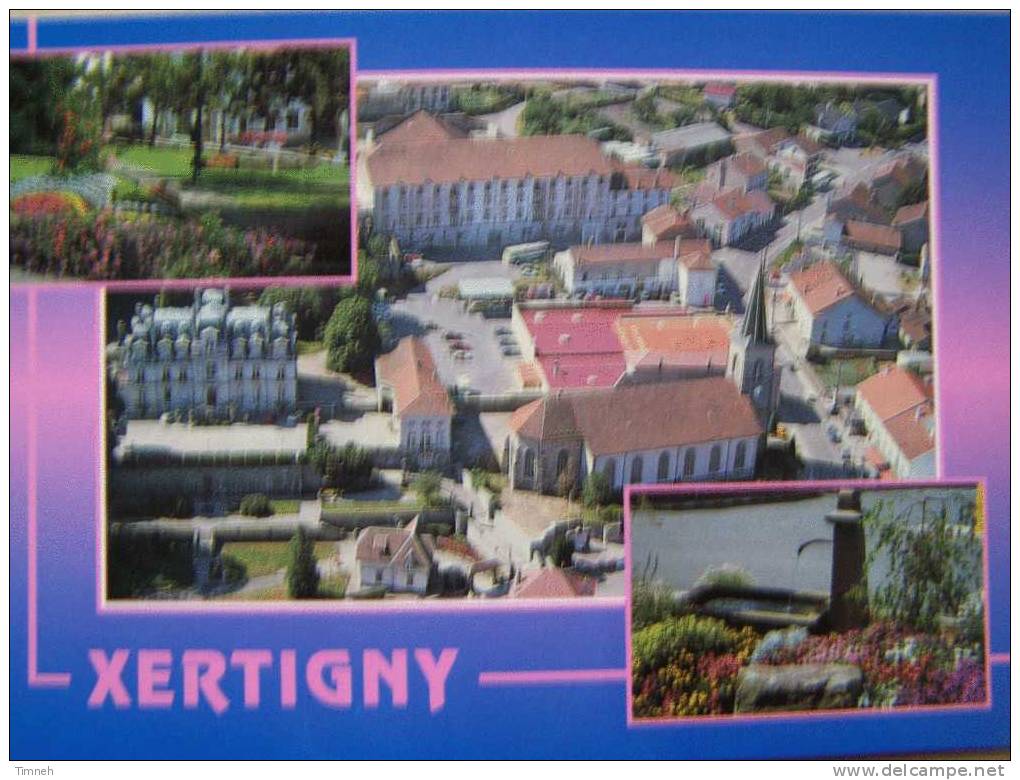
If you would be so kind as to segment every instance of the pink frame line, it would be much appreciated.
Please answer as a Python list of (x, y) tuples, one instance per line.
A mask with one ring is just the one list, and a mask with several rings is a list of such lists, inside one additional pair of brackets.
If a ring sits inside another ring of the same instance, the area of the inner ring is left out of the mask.
[[(775, 71), (700, 69), (626, 69), (515, 68), (503, 69), (370, 70), (359, 72), (359, 80), (452, 81), (470, 81), (474, 80), (507, 81), (549, 78), (570, 79), (609, 78), (629, 79), (724, 80), (740, 82), (774, 81), (788, 83), (908, 84), (926, 86), (928, 90), (927, 113), (928, 170), (930, 219), (929, 258), (934, 314), (932, 326), (932, 344), (938, 345), (938, 319), (942, 307), (941, 278), (941, 199), (938, 115), (938, 79), (935, 73), (796, 71)], [(941, 477), (946, 473), (945, 452), (943, 446), (943, 424), (939, 386), (940, 370), (936, 362), (933, 399), (936, 419), (936, 474)]]
[[(936, 171), (935, 116), (935, 76), (930, 74), (721, 71), (704, 70), (530, 69), (494, 70), (363, 71), (358, 73), (358, 79), (404, 79), (413, 81), (486, 79), (495, 80), (548, 77), (567, 78), (611, 77), (628, 78), (650, 77), (684, 79), (720, 78), (733, 80), (818, 81), (864, 83), (910, 83), (927, 85), (931, 91), (929, 97), (929, 138), (931, 170)], [(225, 602), (112, 602), (106, 599), (101, 570), (97, 571), (96, 612), (151, 614), (170, 612), (203, 614), (228, 613), (362, 613), (381, 614), (428, 610), (465, 611), (553, 609), (574, 610), (617, 608), (625, 603), (624, 599), (613, 597), (590, 599), (510, 600), (487, 601), (461, 600), (457, 602), (396, 602), (391, 604), (345, 603), (329, 606), (315, 603)], [(103, 523), (105, 519), (105, 485), (101, 476), (98, 491), (104, 506), (97, 518), (96, 529), (97, 562), (103, 562)], [(219, 279), (186, 280), (181, 286), (194, 287), (225, 283)], [(352, 181), (356, 179), (355, 139), (352, 145)], [(937, 449), (940, 455), (941, 423), (940, 419), (936, 432)], [(225, 282), (234, 287), (242, 280), (230, 279)], [(357, 83), (350, 92), (355, 98)], [(933, 269), (937, 268), (932, 251)], [(937, 176), (930, 176), (930, 181), (937, 181)], [(279, 46), (276, 41), (268, 46)]]
[(99, 52), (140, 53), (155, 51), (189, 51), (198, 49), (215, 50), (243, 48), (264, 51), (285, 48), (329, 48), (346, 47), (349, 51), (349, 158), (348, 163), (349, 175), (348, 190), (350, 221), (350, 274), (264, 277), (213, 277), (194, 279), (81, 280), (73, 279), (14, 283), (18, 286), (29, 285), (39, 288), (66, 288), (80, 286), (101, 286), (118, 291), (168, 289), (190, 289), (199, 285), (227, 285), (241, 290), (273, 286), (290, 286), (303, 287), (354, 284), (357, 280), (358, 250), (358, 222), (356, 188), (357, 104), (357, 48), (355, 38), (325, 38), (221, 41), (177, 43), (105, 45), (64, 47), (38, 46), (38, 20), (34, 15), (27, 18), (28, 46), (25, 50), (11, 50), (10, 57), (15, 60)]
[(986, 498), (987, 488), (985, 477), (974, 478), (951, 478), (897, 482), (878, 482), (866, 480), (835, 480), (779, 483), (775, 482), (745, 482), (663, 486), (639, 485), (627, 486), (624, 493), (625, 525), (626, 594), (625, 619), (626, 673), (626, 714), (628, 728), (653, 727), (708, 723), (739, 724), (764, 720), (785, 720), (796, 722), (805, 719), (852, 716), (875, 717), (959, 711), (989, 711), (992, 706), (991, 668), (994, 655), (996, 664), (1009, 663), (1009, 653), (992, 654), (990, 648), (989, 571), (988, 541), (989, 523), (987, 504), (985, 500), (982, 546), (984, 625), (985, 643), (985, 701), (980, 704), (958, 704), (907, 706), (884, 709), (838, 709), (797, 712), (765, 713), (750, 715), (718, 715), (642, 718), (633, 717), (633, 693), (630, 677), (633, 661), (631, 620), (633, 579), (631, 503), (633, 496), (678, 496), (736, 492), (786, 492), (790, 494), (821, 491), (832, 493), (844, 487), (877, 492), (921, 488), (942, 489), (955, 487), (974, 488)]
[[(36, 395), (31, 391), (28, 400), (27, 429), (27, 564), (27, 676), (29, 687), (66, 688), (71, 684), (71, 674), (66, 672), (39, 672), (38, 571), (37, 529), (38, 523), (38, 447), (37, 439), (38, 427)], [(27, 297), (28, 323), (28, 365), (29, 387), (33, 388), (39, 380), (37, 365), (38, 344), (37, 293), (36, 289), (29, 289)]]

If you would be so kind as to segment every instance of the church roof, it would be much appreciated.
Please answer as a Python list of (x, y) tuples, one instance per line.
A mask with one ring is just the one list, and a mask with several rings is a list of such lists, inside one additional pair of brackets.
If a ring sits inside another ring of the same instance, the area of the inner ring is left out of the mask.
[(764, 259), (760, 265), (752, 287), (748, 305), (741, 326), (741, 335), (750, 338), (752, 343), (761, 344), (770, 344), (771, 340), (768, 330), (767, 324), (765, 302), (765, 266)]

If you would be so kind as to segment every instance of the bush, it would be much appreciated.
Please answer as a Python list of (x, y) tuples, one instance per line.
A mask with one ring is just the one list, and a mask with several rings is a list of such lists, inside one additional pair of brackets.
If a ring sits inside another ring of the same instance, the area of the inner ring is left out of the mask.
[(592, 508), (609, 504), (613, 497), (613, 490), (609, 478), (599, 470), (588, 475), (582, 490), (582, 502), (586, 508)]
[(664, 583), (641, 580), (634, 583), (632, 592), (631, 613), (632, 628), (636, 631), (653, 624), (661, 622), (678, 614), (678, 607), (673, 589)]
[(314, 598), (318, 593), (319, 578), (313, 543), (306, 535), (303, 527), (299, 526), (296, 533), (289, 543), (288, 552), (288, 563), (286, 575), (287, 590), (291, 598), (298, 599)]
[(350, 442), (343, 447), (339, 448), (319, 439), (308, 451), (310, 462), (322, 478), (322, 486), (329, 489), (354, 492), (365, 489), (371, 485), (374, 468), (370, 453)]
[(724, 564), (718, 567), (711, 567), (705, 570), (695, 582), (695, 587), (710, 587), (715, 586), (743, 588), (754, 586), (754, 578), (747, 572), (738, 566), (730, 564)]
[(574, 552), (574, 545), (572, 540), (563, 535), (557, 537), (554, 541), (550, 553), (554, 565), (558, 568), (567, 568), (571, 566)]
[(269, 499), (265, 494), (250, 494), (243, 497), (241, 501), (239, 510), (240, 514), (255, 517), (266, 517), (273, 514), (273, 508)]
[(324, 345), (327, 351), (327, 368), (333, 371), (349, 372), (370, 366), (381, 345), (381, 337), (372, 312), (372, 305), (369, 299), (360, 295), (354, 295), (338, 303), (326, 325), (324, 332)]
[(412, 489), (418, 497), (423, 508), (436, 508), (444, 504), (441, 492), (441, 475), (433, 471), (427, 471), (415, 477), (411, 484)]
[(699, 655), (712, 652), (719, 653), (731, 652), (735, 650), (741, 637), (740, 633), (730, 628), (721, 620), (715, 618), (687, 615), (653, 624), (634, 633), (632, 639), (634, 675), (642, 674), (675, 661), (684, 650)]

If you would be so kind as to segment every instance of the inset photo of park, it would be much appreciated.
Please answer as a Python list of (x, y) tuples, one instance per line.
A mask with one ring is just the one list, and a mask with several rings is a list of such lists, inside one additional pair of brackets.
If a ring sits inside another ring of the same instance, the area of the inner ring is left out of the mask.
[(352, 45), (341, 40), (331, 44), (103, 51), (10, 58), (10, 268), (12, 281), (96, 280), (102, 281), (245, 277), (344, 276), (351, 274), (350, 155)]
[(730, 718), (830, 711), (897, 711), (930, 706), (984, 706), (988, 705), (983, 486), (954, 481), (890, 486), (829, 483), (792, 487), (757, 485), (752, 490), (703, 486), (665, 493), (632, 492), (628, 552), (630, 591), (628, 602), (630, 687), (629, 718), (635, 725), (702, 717)]

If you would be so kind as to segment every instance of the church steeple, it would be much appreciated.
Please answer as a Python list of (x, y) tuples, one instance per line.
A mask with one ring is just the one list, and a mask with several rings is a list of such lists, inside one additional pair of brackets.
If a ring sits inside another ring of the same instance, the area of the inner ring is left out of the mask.
[(765, 297), (765, 256), (763, 251), (757, 274), (753, 283), (748, 304), (741, 326), (741, 335), (749, 339), (750, 343), (763, 345), (772, 343), (767, 326)]

